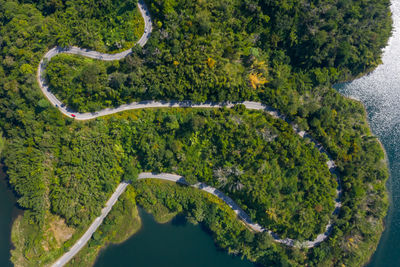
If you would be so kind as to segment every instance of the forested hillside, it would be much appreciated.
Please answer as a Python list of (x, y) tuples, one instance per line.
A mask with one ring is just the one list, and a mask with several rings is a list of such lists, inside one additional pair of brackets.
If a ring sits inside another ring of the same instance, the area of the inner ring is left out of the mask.
[[(25, 211), (21, 227), (27, 229), (25, 242), (21, 242), (13, 259), (24, 265), (35, 265), (52, 260), (70, 246), (72, 241), (52, 246), (50, 252), (41, 246), (48, 235), (45, 230), (51, 213), (60, 215), (68, 226), (80, 232), (88, 226), (121, 179), (133, 178), (140, 171), (168, 171), (187, 176), (189, 182), (204, 181), (219, 188), (238, 202), (254, 220), (284, 236), (304, 240), (319, 234), (329, 218), (333, 220), (334, 227), (329, 239), (314, 249), (289, 248), (274, 243), (267, 234), (253, 234), (235, 221), (224, 205), (199, 193), (191, 200), (191, 192), (186, 188), (154, 182), (138, 182), (132, 185), (137, 201), (147, 209), (156, 213), (181, 212), (208, 227), (221, 247), (266, 266), (360, 266), (368, 260), (378, 242), (387, 208), (385, 182), (388, 176), (382, 149), (369, 130), (362, 105), (339, 95), (331, 87), (332, 83), (360, 75), (374, 68), (380, 61), (381, 50), (390, 34), (389, 0), (267, 0), (223, 0), (203, 1), (167, 0), (147, 1), (155, 25), (151, 37), (144, 48), (135, 47), (133, 54), (121, 61), (105, 63), (73, 56), (60, 56), (49, 62), (47, 76), (51, 89), (73, 109), (94, 111), (105, 107), (142, 99), (189, 99), (201, 102), (208, 100), (219, 101), (257, 100), (277, 108), (324, 145), (337, 163), (343, 186), (342, 207), (338, 215), (330, 218), (336, 181), (330, 174), (320, 153), (293, 133), (290, 126), (260, 113), (244, 111), (239, 105), (235, 110), (169, 110), (128, 112), (83, 123), (62, 116), (43, 96), (36, 81), (36, 71), (39, 62), (47, 50), (55, 45), (75, 45), (103, 51), (115, 51), (128, 47), (140, 36), (144, 25), (135, 7), (137, 1), (73, 1), (34, 1), (0, 0), (0, 128), (5, 141), (2, 156), (10, 182), (19, 198), (18, 203)], [(227, 227), (223, 230), (217, 222), (223, 222)], [(168, 192), (172, 192), (177, 198), (170, 199)]]
[(61, 46), (80, 45), (79, 47), (92, 48), (98, 51), (111, 52), (131, 48), (140, 37), (144, 29), (142, 17), (137, 9), (137, 0), (122, 1), (118, 0), (97, 1), (93, 0), (86, 0), (82, 1), (74, 0), (56, 0), (52, 1), (38, 0), (23, 0), (22, 3), (32, 3), (41, 11), (43, 15), (56, 19), (56, 22), (48, 25), (56, 31), (55, 39), (57, 44)]
[(50, 62), (48, 77), (52, 90), (72, 108), (81, 111), (92, 111), (109, 106), (141, 99), (190, 99), (198, 101), (212, 100), (217, 101), (231, 100), (230, 101), (271, 98), (276, 94), (286, 94), (278, 99), (294, 113), (300, 108), (297, 94), (316, 86), (327, 85), (340, 79), (347, 79), (376, 67), (380, 60), (379, 55), (390, 31), (390, 19), (388, 15), (388, 1), (323, 1), (322, 3), (306, 1), (248, 1), (156, 1), (150, 5), (157, 27), (145, 49), (137, 49), (133, 55), (118, 63), (93, 62), (93, 60), (63, 56)]

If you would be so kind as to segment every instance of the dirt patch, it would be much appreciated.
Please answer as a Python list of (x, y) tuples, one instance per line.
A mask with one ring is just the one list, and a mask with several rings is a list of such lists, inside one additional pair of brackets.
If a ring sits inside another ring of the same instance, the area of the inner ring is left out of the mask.
[(49, 231), (51, 231), (58, 245), (61, 246), (63, 243), (71, 238), (75, 231), (75, 229), (67, 226), (64, 219), (61, 218), (57, 216), (52, 215), (52, 216), (51, 220), (49, 224)]

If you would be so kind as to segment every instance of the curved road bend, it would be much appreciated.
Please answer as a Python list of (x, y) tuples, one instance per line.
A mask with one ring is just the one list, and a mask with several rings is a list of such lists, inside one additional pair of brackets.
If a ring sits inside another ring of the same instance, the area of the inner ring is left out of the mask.
[[(290, 238), (280, 239), (276, 233), (262, 227), (258, 223), (253, 223), (250, 217), (230, 198), (217, 189), (202, 183), (198, 183), (191, 186), (207, 192), (216, 196), (226, 203), (248, 227), (257, 232), (262, 232), (266, 231), (273, 237), (274, 241), (289, 246), (294, 246), (312, 248), (325, 240), (329, 235), (332, 229), (332, 224), (330, 221), (325, 228), (325, 232), (318, 235), (314, 240), (301, 242)], [(230, 108), (234, 107), (235, 103), (212, 103), (196, 104), (189, 101), (166, 101), (162, 102), (150, 101), (144, 101), (142, 102), (129, 104), (113, 109), (102, 110), (95, 114), (87, 113), (76, 113), (76, 118), (82, 120), (87, 120), (131, 109), (152, 108), (179, 107), (204, 108), (218, 108), (225, 107)], [(336, 175), (338, 186), (336, 191), (335, 206), (333, 214), (337, 214), (341, 206), (340, 196), (342, 191), (340, 185), (339, 175), (336, 172), (336, 167), (334, 162), (331, 157), (321, 144), (311, 137), (307, 132), (299, 130), (298, 126), (291, 123), (286, 117), (275, 110), (261, 103), (245, 101), (239, 103), (244, 105), (248, 109), (264, 111), (275, 118), (284, 120), (291, 124), (293, 129), (300, 137), (307, 138), (314, 143), (317, 149), (328, 157), (327, 165), (331, 173)], [(122, 182), (107, 203), (100, 216), (96, 219), (85, 233), (72, 248), (59, 259), (53, 266), (56, 267), (65, 265), (71, 259), (82, 249), (100, 225), (128, 184), (127, 182)], [(183, 176), (165, 173), (157, 174), (144, 172), (139, 174), (138, 179), (158, 179), (170, 181), (186, 185), (190, 185), (185, 180)]]
[[(37, 73), (37, 80), (39, 84), (42, 91), (48, 99), (54, 106), (58, 107), (63, 114), (69, 117), (72, 117), (70, 112), (64, 107), (61, 107), (63, 103), (56, 98), (50, 91), (43, 74), (47, 64), (51, 59), (53, 57), (59, 54), (63, 53), (79, 55), (95, 59), (109, 61), (122, 59), (131, 53), (132, 53), (132, 48), (116, 54), (109, 54), (92, 51), (88, 49), (84, 49), (77, 47), (72, 46), (67, 48), (57, 47), (50, 49), (44, 56), (40, 62)], [(136, 44), (142, 47), (145, 45), (150, 37), (152, 30), (152, 21), (148, 10), (146, 5), (143, 0), (138, 0), (138, 6), (139, 10), (144, 20), (145, 24), (144, 29), (144, 33)]]
[[(119, 60), (132, 53), (132, 48), (117, 54), (107, 54), (76, 47), (65, 48), (55, 47), (47, 52), (40, 62), (37, 73), (37, 79), (41, 89), (52, 105), (56, 107), (66, 116), (80, 120), (88, 120), (128, 110), (148, 108), (186, 107), (193, 108), (231, 108), (237, 104), (243, 104), (247, 109), (264, 111), (275, 118), (284, 120), (292, 125), (293, 130), (299, 135), (304, 138), (308, 138), (313, 142), (320, 152), (325, 154), (328, 158), (327, 164), (330, 171), (335, 174), (338, 184), (335, 201), (335, 208), (333, 214), (337, 214), (341, 206), (340, 198), (341, 190), (339, 177), (335, 170), (335, 165), (333, 160), (324, 148), (306, 132), (301, 130), (276, 110), (261, 103), (248, 101), (233, 103), (228, 102), (222, 103), (209, 102), (203, 103), (197, 103), (190, 101), (144, 101), (127, 104), (114, 108), (109, 108), (93, 113), (76, 113), (62, 106), (63, 103), (57, 99), (55, 95), (51, 93), (45, 80), (44, 73), (47, 63), (52, 57), (62, 53), (74, 54), (88, 57), (100, 60)], [(273, 238), (277, 242), (290, 246), (298, 246), (310, 248), (315, 246), (323, 241), (328, 237), (332, 227), (331, 221), (326, 225), (325, 232), (318, 235), (316, 239), (309, 241), (300, 242), (289, 238), (284, 239), (280, 239), (278, 235), (252, 222), (249, 216), (230, 198), (218, 190), (203, 183), (199, 183), (191, 186), (217, 196), (222, 200), (230, 207), (231, 207), (241, 220), (254, 231), (259, 232), (267, 231)], [(122, 182), (107, 202), (101, 213), (90, 226), (83, 236), (52, 266), (56, 267), (63, 266), (77, 254), (91, 238), (120, 196), (125, 190), (129, 183), (127, 182)], [(143, 1), (139, 0), (138, 6), (145, 23), (145, 31), (137, 44), (143, 47), (149, 39), (152, 29), (152, 24), (147, 7)], [(160, 179), (188, 185), (183, 176), (172, 174), (165, 174), (141, 173), (137, 179)]]
[[(317, 245), (322, 242), (328, 237), (330, 232), (332, 229), (332, 224), (330, 221), (325, 228), (325, 232), (318, 235), (314, 240), (310, 241), (305, 241), (301, 242), (290, 238), (280, 239), (278, 235), (270, 230), (264, 228), (258, 224), (253, 222), (249, 216), (245, 211), (240, 208), (240, 206), (229, 197), (217, 189), (206, 184), (200, 182), (191, 186), (184, 178), (185, 177), (179, 175), (166, 173), (161, 173), (157, 174), (148, 172), (139, 173), (138, 180), (145, 179), (156, 179), (165, 180), (193, 187), (204, 191), (213, 195), (217, 197), (226, 203), (247, 226), (256, 232), (262, 232), (267, 231), (271, 235), (275, 242), (291, 246), (311, 248)], [(335, 214), (339, 211), (341, 204), (338, 197), (335, 200), (335, 208), (333, 213)], [(337, 189), (337, 194), (340, 195), (340, 188)]]
[(94, 233), (102, 223), (104, 219), (108, 214), (114, 205), (117, 201), (120, 195), (124, 192), (126, 188), (129, 184), (128, 182), (121, 182), (113, 194), (107, 202), (105, 208), (103, 208), (99, 217), (97, 217), (80, 239), (61, 257), (57, 260), (58, 261), (51, 266), (58, 267), (63, 266), (75, 256), (86, 244), (90, 239)]
[[(65, 48), (55, 47), (47, 52), (40, 62), (39, 65), (37, 75), (37, 80), (43, 93), (54, 106), (59, 108), (62, 113), (67, 116), (72, 117), (70, 112), (68, 112), (66, 108), (62, 108), (62, 102), (57, 99), (50, 91), (48, 86), (43, 76), (44, 70), (47, 63), (54, 56), (61, 53), (66, 53), (80, 55), (96, 59), (105, 60), (119, 60), (127, 56), (132, 52), (132, 48), (117, 54), (106, 54), (76, 47)], [(61, 257), (51, 266), (55, 267), (63, 266), (69, 262), (86, 244), (101, 224), (121, 195), (129, 184), (128, 182), (121, 182), (116, 189), (102, 210), (101, 215), (97, 217), (80, 239)], [(149, 11), (143, 0), (138, 0), (138, 6), (139, 10), (145, 22), (144, 33), (136, 44), (142, 47), (147, 43), (152, 31), (152, 22)]]

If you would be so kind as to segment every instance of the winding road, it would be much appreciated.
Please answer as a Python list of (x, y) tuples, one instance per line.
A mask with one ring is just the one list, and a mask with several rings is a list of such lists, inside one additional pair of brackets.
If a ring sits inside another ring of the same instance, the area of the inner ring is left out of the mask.
[[(334, 215), (338, 213), (341, 206), (340, 197), (342, 192), (339, 178), (334, 161), (321, 144), (314, 139), (306, 132), (302, 131), (285, 116), (278, 111), (261, 103), (257, 102), (246, 101), (233, 103), (229, 102), (219, 103), (213, 102), (197, 103), (190, 101), (144, 101), (127, 104), (114, 108), (108, 108), (97, 112), (89, 113), (77, 113), (70, 110), (51, 92), (46, 82), (44, 74), (47, 63), (55, 56), (62, 53), (74, 54), (101, 60), (118, 60), (122, 59), (131, 53), (132, 49), (127, 50), (116, 54), (106, 54), (76, 47), (63, 48), (59, 47), (55, 47), (47, 52), (39, 63), (37, 74), (37, 80), (43, 93), (51, 103), (55, 107), (66, 116), (78, 120), (88, 120), (103, 116), (109, 115), (128, 110), (150, 108), (169, 108), (174, 107), (197, 108), (231, 108), (238, 104), (244, 105), (247, 109), (263, 111), (275, 118), (284, 120), (290, 124), (295, 132), (300, 136), (308, 139), (315, 144), (317, 149), (328, 157), (327, 165), (331, 173), (335, 175), (338, 183), (338, 187), (336, 191)], [(249, 228), (257, 232), (262, 232), (267, 231), (273, 238), (276, 242), (291, 246), (311, 248), (324, 241), (329, 235), (332, 229), (332, 224), (330, 221), (325, 228), (325, 232), (318, 235), (314, 240), (301, 242), (290, 238), (280, 239), (277, 234), (253, 222), (247, 213), (240, 208), (233, 200), (217, 189), (202, 183), (198, 183), (194, 185), (189, 185), (186, 181), (183, 176), (174, 174), (164, 173), (158, 174), (145, 172), (139, 174), (138, 179), (161, 179), (194, 187), (212, 194), (225, 202)], [(83, 248), (111, 210), (113, 206), (129, 184), (129, 182), (121, 182), (102, 210), (100, 216), (96, 218), (81, 238), (61, 257), (51, 266), (56, 267), (63, 266), (69, 261)], [(138, 7), (145, 22), (145, 28), (144, 33), (137, 44), (143, 47), (149, 39), (152, 29), (152, 22), (147, 8), (144, 2), (141, 0), (138, 3)]]

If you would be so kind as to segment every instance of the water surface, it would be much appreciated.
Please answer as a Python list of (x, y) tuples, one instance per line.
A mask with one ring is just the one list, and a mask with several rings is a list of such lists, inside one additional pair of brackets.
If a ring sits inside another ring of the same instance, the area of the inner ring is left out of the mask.
[[(373, 256), (368, 267), (400, 266), (400, 0), (394, 0), (391, 7), (393, 15), (394, 28), (393, 35), (384, 51), (383, 64), (370, 74), (354, 81), (336, 86), (342, 94), (362, 101), (366, 108), (371, 129), (380, 139), (386, 150), (390, 166), (390, 179), (388, 183), (391, 203), (388, 215), (386, 219), (386, 227), (377, 250)], [(136, 266), (140, 267), (155, 266), (193, 267), (202, 266), (228, 266), (232, 267), (241, 266), (255, 266), (248, 262), (242, 261), (237, 257), (231, 257), (225, 252), (217, 250), (210, 236), (199, 227), (188, 224), (184, 225), (178, 225), (171, 223), (164, 225), (157, 224), (149, 215), (142, 212), (143, 224), (143, 229), (123, 244), (106, 249), (99, 257), (96, 267), (107, 266)]]
[[(400, 0), (393, 0), (392, 7), (394, 32), (385, 51), (382, 64), (371, 74), (349, 83), (338, 86), (338, 90), (343, 94), (362, 101), (366, 107), (371, 128), (376, 135), (380, 138), (387, 152), (390, 168), (391, 177), (388, 184), (391, 195), (391, 204), (388, 216), (386, 220), (386, 229), (382, 236), (379, 246), (368, 267), (400, 266)], [(224, 251), (218, 250), (214, 244), (211, 236), (199, 227), (183, 222), (179, 219), (167, 224), (159, 224), (154, 221), (152, 216), (141, 211), (143, 225), (141, 230), (126, 242), (120, 245), (110, 247), (101, 253), (95, 267), (110, 266), (114, 267), (123, 266), (149, 267), (153, 266), (168, 267), (198, 267), (221, 267), (225, 266), (234, 267), (253, 267), (254, 265), (237, 257), (230, 256)], [(11, 225), (15, 212), (15, 200), (5, 181), (4, 174), (0, 169), (0, 266), (12, 266), (9, 260), (11, 247), (10, 240)]]
[(390, 172), (391, 176), (388, 185), (391, 196), (391, 206), (386, 221), (386, 229), (382, 236), (379, 246), (369, 265), (371, 267), (400, 266), (400, 0), (392, 0), (393, 26), (394, 28), (393, 35), (384, 51), (383, 62), (375, 71), (368, 75), (349, 83), (338, 86), (338, 90), (345, 95), (362, 101), (366, 107), (370, 124), (372, 130), (381, 140), (386, 150), (390, 166)]
[(196, 226), (191, 224), (181, 217), (176, 217), (172, 222), (164, 224), (159, 224), (153, 220), (152, 215), (146, 213), (140, 208), (139, 213), (142, 219), (142, 227), (140, 231), (134, 235), (127, 241), (122, 244), (111, 246), (101, 253), (94, 267), (124, 267), (128, 266), (143, 267), (220, 267), (228, 266), (231, 267), (255, 267), (255, 265), (247, 261), (241, 260), (240, 257), (228, 255), (226, 251), (218, 250), (213, 241), (211, 236), (207, 233), (198, 225)]
[(15, 203), (15, 199), (12, 192), (7, 185), (6, 177), (2, 170), (2, 166), (0, 164), (0, 266), (8, 267), (12, 265), (10, 261), (10, 256), (11, 244), (10, 240), (11, 236), (11, 230), (12, 222), (13, 218), (16, 213)]

